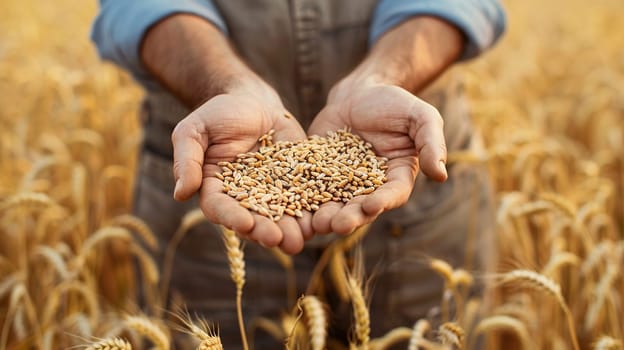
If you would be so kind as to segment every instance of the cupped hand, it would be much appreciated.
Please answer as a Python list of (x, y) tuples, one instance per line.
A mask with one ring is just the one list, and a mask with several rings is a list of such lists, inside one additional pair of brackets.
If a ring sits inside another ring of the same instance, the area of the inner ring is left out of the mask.
[(268, 218), (251, 212), (240, 205), (238, 201), (223, 192), (223, 182), (214, 175), (222, 170), (216, 163), (223, 161), (234, 161), (238, 154), (248, 152), (256, 148), (259, 137), (274, 129), (273, 141), (289, 140), (293, 141), (307, 138), (305, 133), (297, 121), (289, 115), (277, 95), (267, 87), (219, 95), (207, 101), (182, 120), (173, 131), (172, 138), (174, 150), (174, 173), (176, 181), (174, 196), (175, 200), (186, 200), (199, 191), (200, 207), (208, 219), (213, 223), (223, 225), (237, 232), (241, 237), (251, 239), (266, 247), (279, 247), (285, 252), (291, 254), (297, 253), (303, 248), (304, 240), (312, 236), (311, 213), (297, 219), (287, 216), (282, 217), (277, 223)]
[(413, 188), (416, 176), (420, 170), (429, 178), (441, 182), (448, 179), (445, 164), (447, 155), (443, 130), (443, 119), (434, 107), (398, 86), (378, 84), (367, 85), (344, 81), (336, 86), (330, 94), (326, 107), (318, 114), (308, 130), (308, 134), (324, 135), (328, 132), (347, 127), (372, 145), (377, 156), (388, 157), (387, 182), (370, 194), (357, 196), (346, 204), (331, 202), (325, 203), (314, 215), (312, 221), (313, 228), (316, 233), (325, 233), (334, 232), (344, 234), (352, 232), (355, 228), (372, 221), (383, 212), (396, 208), (406, 203)]

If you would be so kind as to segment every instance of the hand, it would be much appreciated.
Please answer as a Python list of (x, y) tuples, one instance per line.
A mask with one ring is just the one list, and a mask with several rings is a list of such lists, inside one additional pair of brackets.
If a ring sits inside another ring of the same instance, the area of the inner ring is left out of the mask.
[(421, 170), (428, 177), (441, 182), (446, 180), (446, 149), (443, 131), (443, 120), (435, 108), (402, 88), (391, 85), (371, 83), (369, 84), (347, 78), (339, 83), (330, 93), (327, 106), (318, 114), (308, 130), (308, 134), (325, 135), (327, 131), (350, 127), (351, 131), (371, 143), (377, 155), (388, 157), (387, 182), (371, 194), (358, 196), (344, 205), (340, 203), (332, 202), (325, 203), (313, 216), (312, 223), (315, 232), (320, 233), (334, 232), (344, 234), (352, 232), (355, 228), (372, 221), (383, 212), (400, 206), (406, 203), (413, 188), (416, 175)]
[(311, 213), (297, 219), (285, 215), (276, 223), (265, 217), (251, 212), (243, 207), (234, 199), (223, 192), (223, 182), (214, 175), (222, 169), (216, 164), (221, 161), (233, 161), (238, 154), (250, 151), (257, 147), (257, 139), (270, 130), (275, 128), (274, 141), (306, 139), (306, 135), (296, 119), (286, 117), (287, 112), (276, 93), (263, 82), (255, 86), (216, 96), (204, 103), (185, 118), (177, 125), (172, 135), (174, 150), (174, 172), (176, 183), (174, 198), (178, 200), (187, 199), (200, 190), (200, 207), (210, 221), (230, 228), (243, 237), (257, 242), (264, 246), (271, 247), (279, 246), (284, 252), (291, 254), (297, 253), (303, 248), (304, 240), (312, 236)]

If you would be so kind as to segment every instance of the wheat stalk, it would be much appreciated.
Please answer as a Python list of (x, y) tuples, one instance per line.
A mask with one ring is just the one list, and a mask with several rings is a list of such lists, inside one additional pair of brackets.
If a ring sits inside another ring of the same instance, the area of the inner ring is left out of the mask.
[(161, 296), (163, 300), (167, 300), (169, 288), (175, 255), (178, 246), (191, 228), (207, 220), (201, 209), (197, 208), (186, 213), (183, 217), (180, 225), (167, 245), (164, 256), (163, 261), (161, 288)]
[(606, 273), (602, 277), (595, 290), (595, 299), (593, 299), (587, 311), (585, 318), (585, 330), (589, 331), (594, 327), (598, 319), (600, 313), (603, 309), (610, 291), (614, 282), (618, 276), (618, 269), (613, 265), (608, 265)]
[(386, 349), (397, 343), (409, 340), (412, 334), (412, 329), (405, 327), (398, 327), (393, 329), (388, 332), (383, 336), (379, 338), (376, 338), (370, 341), (369, 348), (372, 350), (377, 350)]
[(296, 271), (294, 267), (294, 263), (292, 257), (286, 254), (277, 247), (274, 247), (269, 250), (274, 257), (285, 270), (287, 274), (286, 280), (287, 294), (288, 305), (292, 307), (296, 303), (297, 284)]

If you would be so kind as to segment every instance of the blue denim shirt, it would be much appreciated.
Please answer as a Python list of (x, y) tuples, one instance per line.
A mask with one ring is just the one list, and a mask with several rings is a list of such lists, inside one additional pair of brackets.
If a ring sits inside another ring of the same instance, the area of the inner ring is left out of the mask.
[[(227, 28), (212, 0), (100, 0), (100, 11), (93, 25), (91, 36), (102, 58), (112, 61), (131, 72), (139, 82), (148, 85), (152, 79), (141, 64), (139, 51), (142, 39), (147, 30), (158, 21), (173, 14), (180, 13), (194, 14), (211, 22), (227, 35)], [(429, 15), (441, 18), (455, 25), (465, 34), (467, 40), (462, 59), (472, 58), (493, 45), (503, 33), (506, 23), (504, 11), (498, 0), (380, 0), (374, 12), (370, 30), (369, 41), (371, 45), (385, 32), (412, 16)]]

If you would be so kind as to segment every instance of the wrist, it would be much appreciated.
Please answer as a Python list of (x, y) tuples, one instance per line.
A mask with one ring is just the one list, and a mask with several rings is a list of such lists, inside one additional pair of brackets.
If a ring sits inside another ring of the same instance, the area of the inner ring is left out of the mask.
[(211, 23), (197, 16), (186, 14), (176, 14), (166, 18), (151, 28), (145, 36), (141, 48), (141, 58), (148, 71), (165, 87), (178, 97), (188, 106), (193, 108), (198, 106), (215, 96), (223, 94), (250, 94), (258, 96), (269, 96), (271, 88), (249, 68), (242, 61), (235, 53), (226, 36)]
[(352, 80), (354, 86), (393, 85), (403, 88), (413, 93), (420, 91), (454, 62), (461, 54), (465, 40), (462, 34), (456, 27), (438, 18), (426, 16), (420, 16), (407, 20), (382, 36), (375, 44), (367, 57), (345, 80)]

